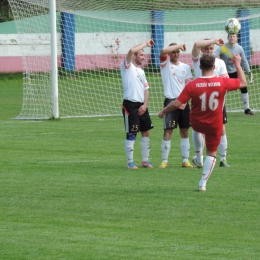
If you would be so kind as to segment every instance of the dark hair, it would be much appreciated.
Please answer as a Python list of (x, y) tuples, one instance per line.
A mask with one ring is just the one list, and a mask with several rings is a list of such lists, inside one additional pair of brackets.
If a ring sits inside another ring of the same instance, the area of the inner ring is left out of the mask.
[(214, 67), (215, 61), (215, 57), (211, 54), (206, 53), (205, 55), (204, 53), (200, 59), (200, 62), (201, 70), (208, 70), (212, 69), (213, 65)]
[(172, 46), (177, 45), (177, 43), (172, 43), (168, 46)]

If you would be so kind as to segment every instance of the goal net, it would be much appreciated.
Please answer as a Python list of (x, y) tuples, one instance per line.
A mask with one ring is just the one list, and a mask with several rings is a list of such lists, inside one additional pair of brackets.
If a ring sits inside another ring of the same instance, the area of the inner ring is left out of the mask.
[[(77, 0), (56, 0), (57, 61), (59, 118), (121, 115), (121, 108), (123, 93), (120, 72), (120, 65), (130, 48), (153, 38), (155, 42), (154, 48), (145, 48), (146, 59), (143, 65), (150, 88), (149, 110), (151, 114), (157, 114), (162, 107), (164, 98), (162, 81), (159, 66), (159, 53), (161, 49), (173, 42), (186, 44), (188, 50), (181, 53), (180, 60), (192, 67), (191, 58), (191, 53), (194, 42), (207, 38), (221, 38), (227, 41), (227, 35), (224, 29), (224, 23), (228, 18), (235, 17), (240, 20), (242, 27), (239, 43), (243, 46), (255, 80), (253, 84), (248, 86), (250, 109), (259, 111), (260, 105), (259, 83), (260, 45), (260, 13), (258, 0), (241, 0), (219, 1), (191, 0), (182, 1), (162, 0), (91, 0), (87, 1)], [(23, 101), (19, 119), (44, 119), (53, 117), (52, 79), (51, 74), (56, 72), (52, 70), (50, 17), (50, 0), (9, 0), (17, 27), (16, 44), (20, 47), (23, 63)], [(240, 95), (240, 90), (226, 94), (226, 106), (228, 111), (244, 111), (243, 105)]]

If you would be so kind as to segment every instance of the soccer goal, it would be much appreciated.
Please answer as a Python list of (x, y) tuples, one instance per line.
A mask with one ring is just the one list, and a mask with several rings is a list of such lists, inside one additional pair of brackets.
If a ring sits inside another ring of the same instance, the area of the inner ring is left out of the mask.
[[(255, 80), (253, 84), (248, 87), (250, 106), (252, 110), (260, 110), (260, 72), (259, 68), (260, 60), (260, 13), (258, 0), (246, 0), (215, 1), (193, 0), (180, 1), (164, 0), (91, 0), (87, 1), (63, 0), (9, 0), (16, 23), (17, 32), (16, 43), (20, 47), (23, 63), (23, 102), (21, 111), (17, 118), (22, 119), (38, 119), (76, 117), (107, 116), (121, 115), (122, 94), (122, 84), (119, 67), (129, 49), (133, 46), (153, 38), (155, 42), (153, 49), (145, 48), (146, 59), (144, 63), (144, 68), (150, 87), (149, 112), (156, 115), (162, 107), (164, 98), (158, 58), (160, 50), (171, 43), (186, 43), (187, 51), (181, 54), (181, 61), (188, 64), (192, 67), (191, 58), (191, 53), (194, 42), (206, 38), (222, 38), (227, 42), (227, 34), (224, 29), (224, 24), (227, 19), (233, 17), (238, 18), (242, 26), (239, 43), (243, 46)], [(227, 94), (226, 105), (228, 111), (244, 111), (239, 91)], [(51, 34), (51, 27), (55, 32)]]

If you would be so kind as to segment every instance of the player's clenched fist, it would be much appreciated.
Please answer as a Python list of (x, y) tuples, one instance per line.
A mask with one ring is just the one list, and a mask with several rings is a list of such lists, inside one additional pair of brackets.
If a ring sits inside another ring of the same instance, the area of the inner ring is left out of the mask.
[(150, 47), (154, 45), (154, 42), (151, 38), (148, 42), (147, 40), (147, 46)]

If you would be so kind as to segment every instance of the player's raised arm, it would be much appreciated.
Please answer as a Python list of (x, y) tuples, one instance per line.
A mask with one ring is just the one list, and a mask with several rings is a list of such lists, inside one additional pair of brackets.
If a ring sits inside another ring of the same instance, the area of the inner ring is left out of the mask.
[(150, 47), (154, 45), (154, 41), (152, 39), (148, 40), (148, 41), (133, 47), (129, 50), (127, 56), (126, 55), (126, 60), (128, 64), (132, 61), (134, 54), (146, 47)]
[(201, 48), (203, 48), (210, 45), (215, 44), (219, 46), (222, 46), (224, 43), (223, 39), (219, 38), (215, 38), (217, 39), (206, 39), (195, 42), (192, 50), (192, 55), (193, 57), (197, 57), (199, 55)]
[(170, 53), (174, 51), (182, 50), (184, 53), (186, 50), (186, 45), (183, 43), (181, 44), (177, 44), (173, 43), (168, 46), (162, 49), (160, 53), (160, 57), (165, 57)]
[(237, 54), (234, 54), (233, 57), (233, 62), (236, 68), (238, 76), (239, 79), (241, 80), (240, 87), (241, 88), (247, 87), (247, 83), (245, 75), (243, 70), (241, 66), (241, 56)]

